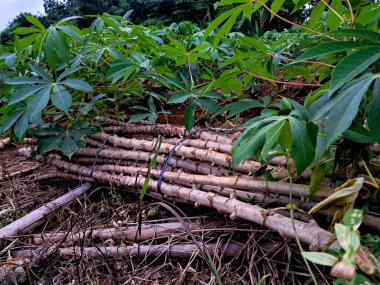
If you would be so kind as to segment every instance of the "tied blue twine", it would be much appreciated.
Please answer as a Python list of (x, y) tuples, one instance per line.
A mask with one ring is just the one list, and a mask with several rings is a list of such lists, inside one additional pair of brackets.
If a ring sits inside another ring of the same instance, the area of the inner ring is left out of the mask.
[(160, 173), (157, 183), (157, 192), (164, 196), (161, 191), (161, 185), (164, 179), (164, 177), (163, 176), (169, 163), (169, 162), (173, 155), (177, 147), (186, 140), (188, 139), (194, 134), (201, 130), (196, 130), (198, 131), (191, 132), (185, 137), (183, 138), (174, 145), (161, 170)]
[(107, 143), (109, 138), (111, 135), (110, 133), (102, 142), (96, 154), (96, 156), (93, 162), (90, 173), (89, 172), (90, 177), (92, 177), (96, 167), (97, 162), (99, 158), (101, 152), (104, 148), (106, 143)]

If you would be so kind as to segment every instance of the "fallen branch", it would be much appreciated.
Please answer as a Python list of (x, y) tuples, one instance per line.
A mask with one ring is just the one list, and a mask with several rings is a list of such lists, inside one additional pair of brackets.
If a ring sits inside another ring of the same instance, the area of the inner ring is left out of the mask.
[(35, 210), (21, 218), (4, 227), (0, 229), (0, 239), (9, 238), (19, 234), (23, 234), (30, 231), (42, 223), (46, 220), (48, 216), (61, 207), (70, 204), (75, 201), (78, 197), (82, 195), (91, 188), (91, 184), (87, 183), (79, 187), (44, 205)]
[[(126, 241), (139, 242), (158, 238), (167, 237), (182, 233), (186, 233), (186, 227), (181, 223), (163, 223), (161, 224), (142, 224), (139, 233), (139, 226), (135, 224), (129, 226), (118, 228), (96, 229), (87, 230), (75, 233), (59, 232), (48, 233), (34, 234), (29, 237), (29, 243), (36, 245), (42, 245), (46, 243), (55, 243), (64, 241), (65, 246), (72, 245), (84, 240), (88, 239), (92, 240), (97, 239), (104, 241), (111, 239), (115, 241)], [(192, 223), (187, 226), (192, 230), (198, 229), (199, 227)]]
[(39, 165), (34, 165), (30, 167), (29, 168), (14, 172), (4, 176), (0, 177), (0, 182), (6, 181), (14, 178), (18, 176), (26, 175), (36, 170), (41, 166)]
[[(194, 244), (190, 244), (178, 243), (180, 244), (166, 245), (157, 245), (123, 246), (118, 247), (114, 246), (110, 247), (78, 247), (78, 246), (67, 248), (60, 248), (58, 251), (61, 257), (65, 259), (68, 259), (72, 257), (90, 258), (105, 257), (119, 258), (128, 257), (139, 257), (143, 258), (149, 256), (156, 257), (167, 254), (170, 258), (189, 258), (195, 254), (197, 254), (199, 250), (198, 246)], [(234, 257), (241, 251), (242, 245), (235, 243), (226, 244), (225, 246), (212, 243), (214, 244), (205, 244), (205, 248), (213, 255), (217, 255), (220, 254), (226, 257)], [(18, 250), (11, 253), (16, 257), (31, 258), (37, 254), (32, 250)]]

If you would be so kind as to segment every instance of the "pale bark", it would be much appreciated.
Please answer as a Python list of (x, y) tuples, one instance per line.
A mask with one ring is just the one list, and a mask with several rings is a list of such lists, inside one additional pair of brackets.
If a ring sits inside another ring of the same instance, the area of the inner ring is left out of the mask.
[[(193, 255), (198, 253), (199, 248), (196, 244), (180, 243), (179, 244), (167, 245), (168, 244), (160, 245), (121, 246), (119, 247), (115, 246), (107, 247), (102, 246), (96, 247), (80, 247), (78, 246), (66, 248), (60, 248), (58, 251), (61, 257), (69, 259), (74, 256), (84, 258), (110, 257), (114, 258), (135, 257), (154, 257), (167, 255), (172, 258), (189, 258)], [(243, 246), (239, 244), (229, 242), (231, 243), (225, 245), (215, 244), (205, 244), (205, 247), (212, 256), (217, 255), (228, 257), (233, 257), (239, 254), (240, 251)], [(37, 254), (32, 250), (19, 250), (11, 252), (15, 257), (31, 258)]]
[[(176, 157), (172, 157), (169, 161), (168, 165), (178, 168), (182, 168), (187, 170), (193, 173), (210, 174), (221, 176), (227, 176), (231, 174), (231, 172), (223, 167), (212, 167), (209, 163), (190, 161), (192, 160), (184, 160), (180, 158)], [(155, 157), (153, 153), (144, 152), (140, 151), (114, 150), (110, 150), (104, 149), (99, 154), (99, 158), (116, 159), (128, 160), (139, 161), (144, 161), (148, 162)], [(95, 157), (98, 152), (98, 149), (85, 148), (77, 149), (76, 156), (80, 156)], [(166, 160), (166, 156), (162, 155), (157, 155), (157, 163), (163, 165)]]
[[(105, 131), (110, 132), (115, 132), (123, 134), (148, 134), (158, 136), (156, 135), (161, 135), (165, 137), (185, 137), (188, 133), (186, 129), (182, 127), (178, 127), (170, 125), (138, 125), (130, 124), (126, 123), (122, 128), (113, 126), (108, 127), (104, 128)], [(219, 134), (206, 131), (198, 131), (192, 135), (192, 138), (197, 138), (208, 141), (212, 141), (221, 143), (226, 144), (233, 144), (234, 138), (227, 137)]]
[(48, 203), (31, 212), (23, 217), (0, 229), (0, 239), (8, 238), (17, 235), (26, 233), (30, 231), (45, 221), (48, 217), (50, 215), (63, 206), (68, 205), (75, 201), (88, 190), (91, 188), (91, 184), (87, 183), (79, 187), (75, 188), (75, 189)]
[[(73, 233), (71, 232), (58, 232), (34, 234), (29, 237), (29, 243), (37, 245), (41, 245), (48, 243), (64, 242), (64, 246), (72, 245), (86, 239), (90, 240), (97, 239), (104, 241), (111, 239), (115, 241), (125, 241), (138, 242), (181, 234), (187, 234), (187, 227), (180, 223), (163, 223), (161, 224), (142, 224), (139, 233), (139, 226), (135, 224), (119, 228), (93, 229), (86, 229), (88, 230)], [(195, 230), (200, 227), (195, 224), (191, 223), (187, 225), (191, 230)]]
[[(291, 192), (293, 196), (305, 198), (308, 194), (309, 185), (295, 184), (296, 183), (291, 184), (282, 182), (273, 182), (243, 178), (235, 176), (233, 177), (221, 177), (209, 175), (203, 175), (191, 174), (180, 172), (173, 172), (165, 171), (163, 174), (163, 178), (176, 183), (196, 185), (210, 185), (220, 187), (221, 189), (226, 188), (230, 188), (251, 191), (269, 192), (273, 193), (282, 194), (289, 196)], [(139, 168), (135, 167), (111, 165), (101, 165), (96, 168), (101, 171), (109, 171), (122, 173), (126, 173), (130, 175), (136, 175), (146, 173), (148, 169), (143, 167)], [(314, 197), (321, 199), (322, 195), (333, 189), (327, 188), (319, 188), (319, 190), (314, 193)], [(160, 170), (152, 169), (150, 173), (154, 177), (158, 178), (160, 174)]]
[[(194, 147), (188, 147), (180, 145), (175, 150), (174, 154), (179, 157), (198, 160), (211, 163), (211, 165), (219, 165), (225, 167), (230, 167), (231, 160), (231, 156), (227, 154), (217, 152), (210, 150), (198, 149)], [(104, 133), (98, 134), (90, 136), (95, 139), (103, 141), (104, 139), (108, 138), (108, 142), (115, 147), (123, 147), (128, 149), (141, 150), (151, 152), (155, 151), (155, 141), (149, 141), (133, 139), (127, 139), (122, 137), (114, 136), (110, 136)], [(249, 160), (242, 163), (235, 167), (236, 170), (246, 173), (250, 173), (260, 168), (261, 164), (254, 161)], [(165, 143), (162, 143), (159, 152), (162, 154), (168, 154), (173, 150), (174, 145)], [(268, 169), (274, 169), (274, 166), (268, 166)]]
[[(321, 228), (314, 222), (306, 223), (295, 220), (289, 218), (265, 209), (256, 205), (250, 205), (233, 198), (228, 198), (212, 193), (206, 193), (200, 190), (162, 183), (161, 188), (161, 192), (166, 196), (178, 198), (185, 200), (198, 206), (204, 206), (216, 209), (220, 212), (229, 214), (232, 219), (237, 218), (241, 218), (250, 221), (277, 231), (283, 236), (295, 238), (295, 234), (292, 227), (293, 222), (300, 240), (308, 244), (314, 249), (318, 248), (321, 249), (325, 247), (332, 236), (331, 233)], [(91, 177), (100, 182), (113, 184), (118, 186), (133, 187), (142, 187), (145, 181), (145, 177), (120, 176), (98, 171), (92, 172), (90, 168), (77, 165), (52, 158), (48, 158), (47, 162), (51, 165), (67, 170), (74, 173)], [(152, 191), (157, 191), (157, 181), (150, 180), (148, 188)]]

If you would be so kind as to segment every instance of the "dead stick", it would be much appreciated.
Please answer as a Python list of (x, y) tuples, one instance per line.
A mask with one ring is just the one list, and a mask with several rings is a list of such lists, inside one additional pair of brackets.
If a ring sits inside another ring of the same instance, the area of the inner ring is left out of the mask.
[(41, 166), (39, 165), (34, 165), (30, 167), (29, 168), (14, 172), (4, 176), (0, 177), (0, 182), (1, 182), (12, 179), (18, 176), (26, 175), (36, 170)]
[[(111, 239), (118, 241), (122, 240), (135, 242), (144, 241), (156, 238), (168, 237), (177, 234), (186, 233), (186, 229), (182, 223), (164, 223), (160, 224), (141, 224), (141, 233), (138, 233), (138, 225), (134, 225), (118, 228), (95, 229), (72, 233), (63, 232), (43, 233), (30, 235), (29, 242), (37, 245), (41, 245), (50, 242), (57, 242), (65, 240), (65, 245), (72, 245), (84, 239), (100, 239), (104, 241)], [(193, 230), (200, 228), (194, 224), (188, 224), (189, 228)]]
[(48, 216), (61, 207), (69, 204), (75, 201), (78, 197), (82, 195), (91, 188), (91, 184), (87, 183), (79, 187), (44, 205), (35, 210), (21, 218), (4, 227), (0, 229), (0, 239), (8, 238), (20, 234), (26, 233), (30, 231), (45, 221)]
[[(198, 245), (192, 244), (178, 243), (180, 244), (166, 245), (158, 245), (122, 246), (118, 247), (114, 246), (110, 247), (77, 247), (61, 248), (58, 250), (61, 257), (65, 259), (74, 256), (80, 256), (85, 258), (108, 257), (118, 258), (129, 257), (134, 257), (138, 256), (142, 258), (150, 256), (155, 257), (167, 254), (172, 258), (189, 258), (198, 252)], [(237, 255), (242, 247), (242, 245), (235, 243), (229, 243), (224, 246), (219, 244), (205, 244), (205, 247), (210, 251), (212, 255), (217, 255), (220, 250), (224, 257), (233, 257)], [(18, 250), (11, 253), (17, 257), (29, 258), (34, 256), (35, 254), (33, 250)]]

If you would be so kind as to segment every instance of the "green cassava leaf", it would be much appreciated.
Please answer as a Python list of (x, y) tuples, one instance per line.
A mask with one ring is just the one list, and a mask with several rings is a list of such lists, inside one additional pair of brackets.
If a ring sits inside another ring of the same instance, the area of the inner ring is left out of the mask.
[(291, 63), (297, 63), (302, 61), (320, 57), (335, 53), (347, 51), (354, 49), (362, 49), (375, 46), (374, 45), (374, 44), (363, 42), (341, 41), (337, 41), (339, 42), (330, 42), (322, 43), (310, 48), (295, 60)]
[(45, 30), (45, 28), (40, 21), (36, 18), (30, 15), (25, 14), (22, 16), (24, 16), (26, 20), (35, 26), (42, 30)]
[(367, 118), (367, 122), (370, 133), (373, 138), (379, 143), (380, 143), (380, 125), (379, 121), (380, 115), (380, 80), (378, 77), (375, 82), (373, 93), (373, 97), (371, 107)]
[(190, 100), (187, 107), (186, 108), (184, 115), (183, 121), (186, 128), (189, 132), (191, 131), (195, 123), (194, 112), (194, 101), (192, 100)]
[(305, 124), (294, 117), (290, 117), (289, 120), (291, 130), (293, 138), (293, 143), (291, 152), (297, 169), (297, 173), (300, 174), (308, 167), (313, 160), (315, 153), (315, 147), (312, 142), (317, 138), (310, 137), (310, 134)]
[(32, 27), (18, 27), (20, 28), (16, 28), (14, 31), (15, 34), (23, 35), (35, 33), (40, 33), (41, 31), (40, 29)]
[(131, 123), (133, 122), (137, 122), (145, 119), (151, 114), (149, 113), (146, 113), (142, 114), (136, 114), (132, 116), (131, 117), (131, 118), (127, 121)]
[(317, 24), (322, 17), (323, 13), (324, 12), (326, 8), (325, 4), (321, 1), (319, 1), (314, 7), (310, 15), (309, 22), (308, 26), (312, 28), (313, 27)]
[(190, 94), (188, 93), (183, 93), (177, 92), (172, 94), (168, 102), (168, 103), (173, 104), (180, 104), (185, 102), (190, 96)]
[(67, 115), (72, 103), (72, 98), (70, 94), (67, 90), (60, 86), (55, 86), (53, 89), (53, 93), (52, 100), (53, 104), (59, 109), (63, 111), (64, 111)]
[(376, 43), (380, 43), (380, 34), (377, 32), (372, 31), (368, 29), (342, 29), (338, 30), (327, 33), (327, 35), (336, 36), (349, 37), (358, 38)]
[(287, 121), (283, 119), (278, 121), (273, 124), (271, 124), (271, 126), (267, 131), (266, 135), (266, 139), (263, 147), (261, 153), (262, 158), (265, 160), (268, 155), (269, 151), (271, 150), (274, 145), (278, 143), (279, 139), (282, 129), (286, 122)]
[(35, 85), (28, 87), (17, 91), (12, 94), (9, 100), (9, 104), (15, 104), (31, 96), (36, 93), (42, 89), (46, 87), (46, 85)]
[(66, 134), (63, 138), (61, 144), (59, 145), (59, 149), (61, 150), (63, 154), (69, 157), (70, 157), (74, 154), (78, 147), (77, 143), (76, 142), (72, 137), (70, 134)]
[(18, 138), (21, 139), (24, 135), (29, 125), (29, 113), (27, 112), (25, 112), (17, 122), (15, 125), (14, 130), (15, 133)]
[(13, 85), (19, 85), (32, 84), (36, 84), (47, 83), (44, 81), (36, 78), (26, 77), (15, 77), (17, 78), (12, 78), (5, 80), (5, 83)]
[(58, 148), (61, 143), (63, 139), (63, 135), (58, 135), (51, 137), (42, 139), (40, 142), (39, 146), (39, 150), (41, 154), (45, 153)]
[(81, 91), (88, 92), (92, 92), (93, 90), (91, 86), (86, 82), (82, 80), (76, 79), (68, 79), (66, 80), (60, 82), (60, 83), (68, 86), (74, 89)]
[(53, 29), (53, 33), (55, 49), (56, 53), (58, 56), (58, 57), (62, 59), (67, 63), (70, 61), (70, 50), (65, 38), (57, 29)]
[(249, 109), (259, 107), (263, 107), (263, 105), (259, 102), (257, 100), (251, 99), (243, 99), (236, 102), (231, 103), (227, 105), (220, 110), (220, 112), (229, 112), (227, 118), (230, 118), (240, 113)]
[(370, 47), (352, 53), (344, 58), (337, 64), (332, 73), (331, 86), (331, 92), (338, 90), (343, 84), (353, 79), (358, 75), (367, 69), (372, 64), (378, 59), (380, 58), (380, 47)]
[(27, 108), (30, 114), (31, 119), (32, 118), (37, 115), (40, 114), (47, 105), (49, 101), (52, 86), (47, 86), (40, 90), (29, 100), (27, 104)]

